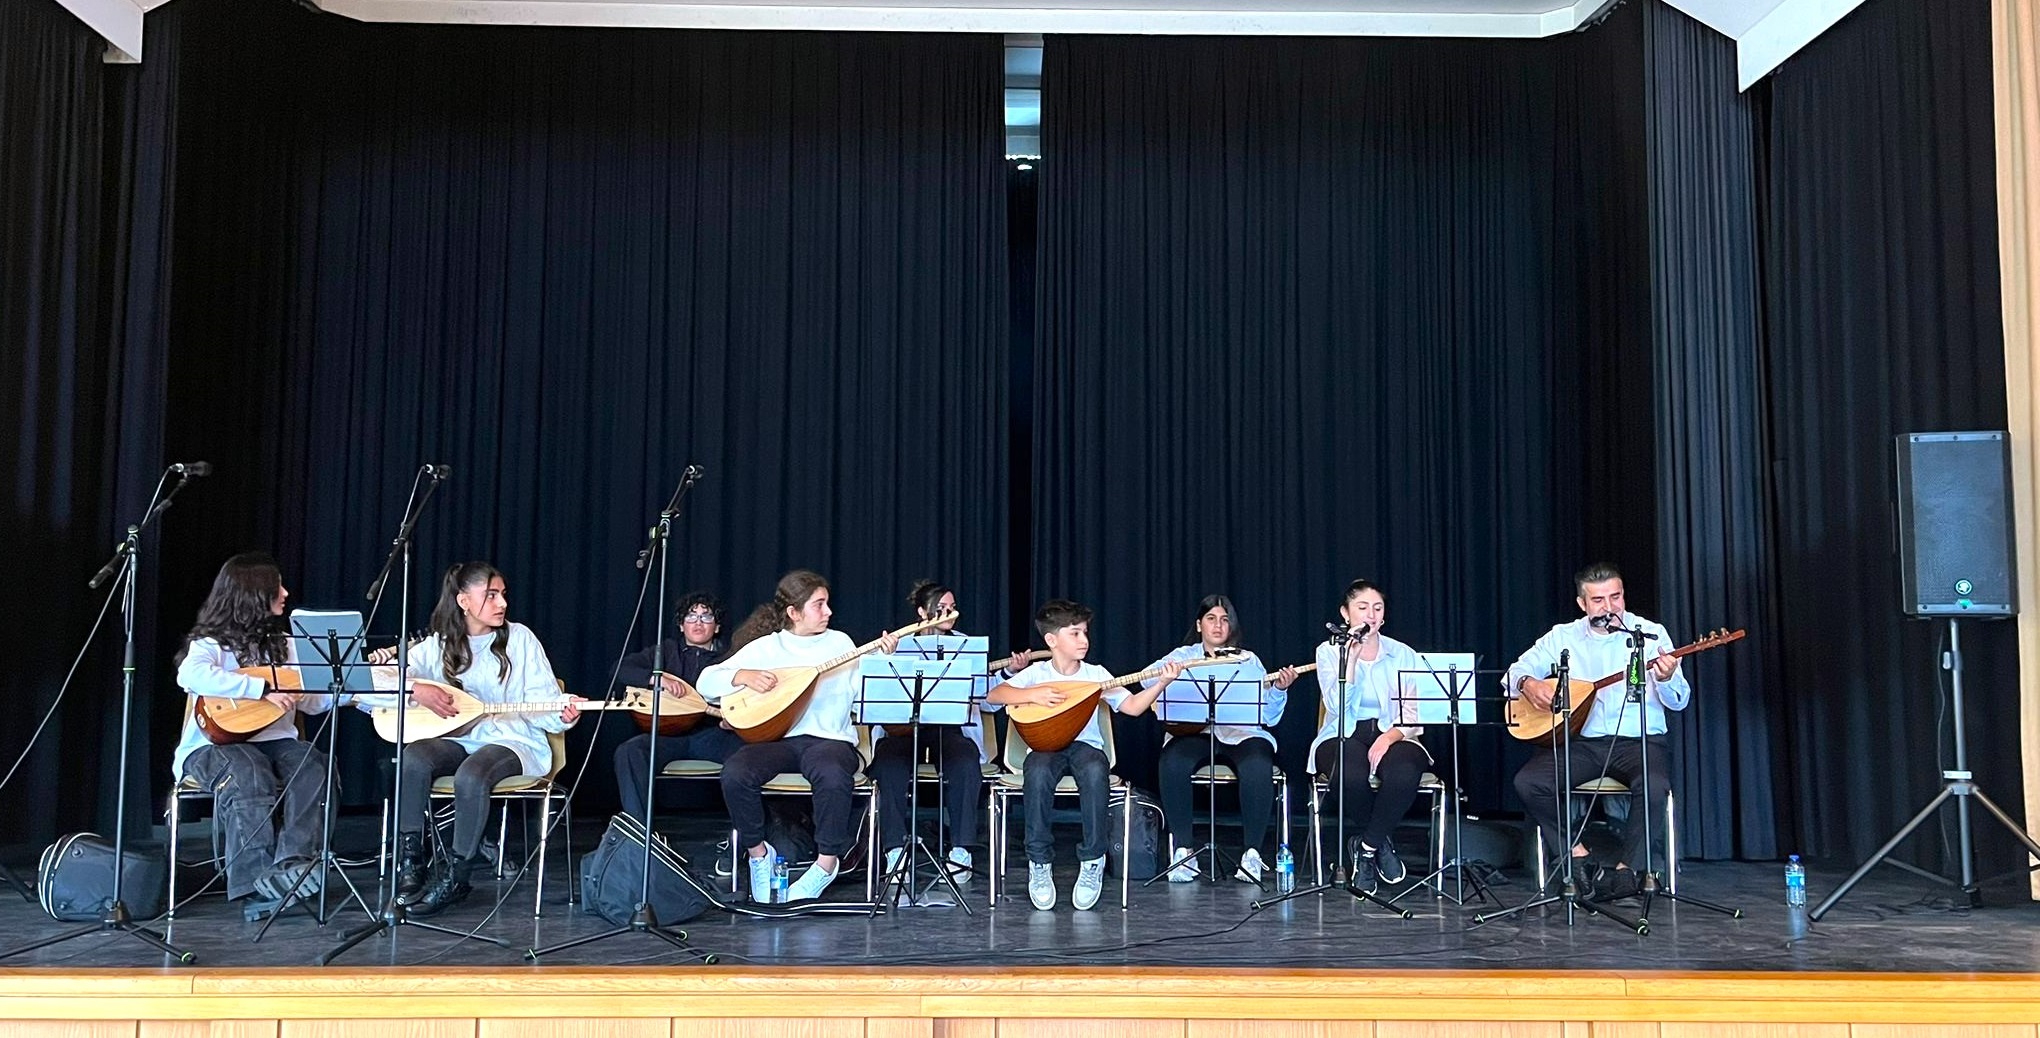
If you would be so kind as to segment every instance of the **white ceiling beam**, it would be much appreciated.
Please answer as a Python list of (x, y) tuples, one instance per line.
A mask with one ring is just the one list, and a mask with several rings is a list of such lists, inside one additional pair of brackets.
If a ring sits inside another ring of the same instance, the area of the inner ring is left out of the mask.
[(106, 60), (110, 62), (138, 62), (142, 54), (144, 11), (134, 0), (59, 0), (60, 4), (107, 42)]
[(1746, 90), (1861, 4), (1864, 0), (1784, 0), (1737, 38), (1739, 88)]

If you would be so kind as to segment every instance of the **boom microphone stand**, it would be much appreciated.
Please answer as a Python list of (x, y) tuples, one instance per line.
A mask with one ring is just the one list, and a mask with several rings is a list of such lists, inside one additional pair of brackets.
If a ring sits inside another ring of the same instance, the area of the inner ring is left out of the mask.
[[(1353, 646), (1366, 634), (1365, 624), (1356, 634), (1340, 623), (1329, 622), (1330, 640), (1339, 653), (1338, 691), (1338, 713), (1334, 731), (1336, 743), (1334, 780), (1338, 793), (1338, 814), (1336, 840), (1337, 857), (1331, 881), (1298, 888), (1290, 893), (1253, 901), (1250, 907), (1255, 911), (1309, 894), (1320, 894), (1330, 890), (1343, 889), (1357, 899), (1372, 903), (1406, 920), (1414, 917), (1414, 913), (1381, 897), (1374, 890), (1362, 890), (1356, 885), (1358, 876), (1348, 877), (1345, 827), (1346, 809), (1344, 774), (1347, 741), (1349, 737), (1347, 719), (1347, 699)], [(1322, 855), (1322, 847), (1316, 847), (1312, 852)]]
[[(535, 961), (544, 955), (628, 933), (644, 934), (660, 939), (677, 949), (712, 965), (717, 957), (700, 951), (686, 941), (686, 932), (663, 929), (649, 900), (654, 843), (658, 842), (653, 827), (659, 766), (657, 748), (660, 731), (660, 706), (665, 694), (663, 676), (665, 634), (662, 621), (654, 643), (652, 670), (655, 680), (651, 701), (648, 756), (643, 818), (644, 841), (640, 896), (630, 919), (619, 927), (542, 948), (527, 949), (525, 959)], [(659, 514), (648, 543), (638, 558), (641, 566), (655, 553), (658, 559), (659, 615), (662, 619), (667, 596), (669, 557), (668, 543), (685, 494), (705, 472), (699, 465), (689, 465), (667, 506)]]
[[(159, 479), (147, 511), (139, 524), (127, 526), (124, 540), (87, 586), (95, 589), (118, 572), (117, 589), (122, 596), (124, 640), (121, 702), (121, 730), (118, 753), (113, 877), (110, 901), (100, 921), (0, 952), (1, 959), (99, 932), (123, 932), (162, 951), (180, 965), (195, 962), (194, 953), (177, 948), (161, 935), (134, 922), (122, 897), (126, 860), (125, 828), (134, 687), (136, 590), (141, 534), (171, 503), (177, 493), (194, 477), (210, 474), (210, 464), (201, 462), (171, 465)], [(171, 472), (180, 475), (179, 481), (165, 493), (164, 486)]]
[[(395, 782), (391, 803), (391, 816), (400, 833), (404, 814), (402, 763), (406, 747), (405, 732), (406, 701), (411, 694), (406, 637), (411, 576), (411, 551), (415, 526), (425, 507), (448, 473), (448, 466), (427, 464), (414, 479), (412, 495), (416, 505), (408, 504), (391, 552), (365, 596), (372, 600), (378, 597), (393, 567), (401, 560), (397, 655), (398, 679), (395, 698), (396, 732)], [(494, 938), (408, 918), (407, 908), (396, 896), (396, 872), (392, 869), (390, 893), (379, 916), (367, 924), (345, 933), (339, 945), (319, 958), (319, 965), (327, 965), (340, 955), (373, 936), (389, 932), (394, 940), (396, 928), (407, 925), (462, 938), (471, 937), (501, 946), (503, 942)], [(422, 497), (417, 494), (418, 479), (431, 478)]]

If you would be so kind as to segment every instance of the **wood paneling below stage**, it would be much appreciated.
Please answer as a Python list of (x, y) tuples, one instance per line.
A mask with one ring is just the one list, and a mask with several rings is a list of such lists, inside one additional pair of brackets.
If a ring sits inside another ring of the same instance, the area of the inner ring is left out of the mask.
[(1474, 1038), (2040, 1038), (2040, 977), (2022, 975), (1668, 974), (1589, 972), (1240, 970), (1195, 972), (1160, 969), (897, 971), (874, 970), (602, 969), (579, 967), (523, 970), (403, 969), (58, 972), (42, 970), (0, 970), (0, 1033), (16, 1038)]

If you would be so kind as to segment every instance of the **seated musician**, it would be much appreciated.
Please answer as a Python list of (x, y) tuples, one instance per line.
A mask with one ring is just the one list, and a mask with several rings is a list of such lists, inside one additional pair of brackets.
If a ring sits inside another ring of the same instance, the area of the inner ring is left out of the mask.
[[(663, 640), (664, 692), (680, 695), (682, 683), (692, 686), (721, 649), (720, 635), (724, 616), (719, 600), (704, 591), (684, 595), (675, 610), (675, 623), (680, 637)], [(704, 721), (687, 733), (663, 734), (657, 740), (658, 768), (676, 760), (702, 760), (721, 763), (743, 743), (736, 733), (718, 724)], [(616, 750), (613, 760), (622, 813), (642, 818), (646, 800), (646, 780), (651, 767), (652, 739), (649, 732), (626, 739)], [(621, 686), (652, 687), (653, 649), (648, 647), (626, 657), (617, 675)]]
[[(1630, 790), (1630, 811), (1620, 863), (1605, 878), (1604, 896), (1619, 897), (1635, 892), (1638, 884), (1636, 869), (1644, 866), (1643, 839), (1645, 811), (1661, 811), (1670, 790), (1666, 710), (1683, 710), (1691, 700), (1691, 687), (1669, 649), (1673, 646), (1664, 626), (1627, 611), (1623, 578), (1613, 565), (1596, 562), (1575, 574), (1576, 602), (1583, 616), (1550, 629), (1511, 666), (1503, 679), (1509, 696), (1525, 698), (1538, 709), (1550, 709), (1554, 691), (1550, 677), (1562, 651), (1569, 651), (1570, 677), (1591, 682), (1603, 675), (1623, 672), (1629, 663), (1629, 640), (1612, 628), (1634, 629), (1655, 636), (1656, 655), (1647, 666), (1645, 694), (1641, 708), (1628, 704), (1623, 694), (1596, 695), (1581, 733), (1569, 740), (1568, 753), (1574, 784), (1605, 775), (1623, 782)], [(1527, 813), (1543, 830), (1547, 851), (1570, 847), (1575, 858), (1585, 858), (1588, 850), (1570, 837), (1556, 810), (1561, 763), (1552, 752), (1538, 751), (1518, 772), (1513, 783)], [(1641, 736), (1648, 735), (1650, 774), (1643, 776)]]
[[(1393, 831), (1416, 799), (1423, 772), (1433, 761), (1419, 739), (1421, 728), (1412, 725), (1414, 706), (1402, 697), (1402, 672), (1424, 669), (1422, 659), (1410, 646), (1381, 634), (1385, 619), (1385, 599), (1379, 588), (1365, 579), (1349, 583), (1339, 612), (1355, 640), (1347, 648), (1348, 680), (1342, 696), (1339, 686), (1340, 649), (1329, 639), (1318, 646), (1315, 658), (1325, 718), (1307, 754), (1314, 776), (1343, 775), (1345, 820), (1358, 828), (1360, 851), (1353, 875), (1357, 884), (1398, 883), (1407, 878), (1407, 868), (1393, 849)], [(1338, 735), (1345, 735), (1342, 769)]]
[[(812, 786), (817, 861), (788, 888), (788, 901), (817, 898), (834, 880), (856, 837), (855, 775), (862, 763), (851, 715), (855, 689), (856, 668), (841, 667), (817, 677), (804, 712), (781, 739), (744, 745), (726, 758), (720, 780), (740, 846), (746, 847), (752, 899), (767, 900), (776, 850), (766, 841), (763, 787), (780, 773), (799, 772)], [(780, 578), (773, 599), (759, 606), (733, 635), (731, 655), (702, 671), (697, 689), (710, 703), (718, 703), (740, 687), (767, 694), (779, 683), (773, 669), (822, 663), (856, 648), (847, 635), (831, 629), (830, 589), (825, 577), (797, 569)], [(889, 633), (881, 638), (881, 651), (892, 652), (898, 640)]]
[[(947, 815), (950, 846), (946, 857), (957, 872), (969, 873), (973, 860), (968, 847), (974, 845), (983, 784), (982, 765), (988, 761), (977, 707), (973, 705), (968, 723), (958, 732), (946, 726), (931, 726), (920, 738), (922, 754), (938, 762)], [(879, 828), (885, 852), (884, 871), (890, 873), (898, 867), (910, 828), (911, 788), (917, 763), (909, 759), (915, 742), (903, 728), (896, 734), (880, 726), (874, 729), (873, 758), (868, 769), (880, 795)], [(907, 599), (920, 621), (957, 611), (954, 591), (929, 579), (915, 583)], [(928, 631), (932, 635), (962, 637), (953, 619)], [(1025, 666), (1023, 654), (1016, 653), (1005, 662), (1008, 672)]]
[(297, 712), (325, 712), (331, 703), (324, 695), (304, 695), (279, 687), (280, 678), (240, 673), (241, 669), (295, 663), (283, 616), (288, 594), (275, 561), (265, 553), (246, 553), (232, 556), (219, 571), (177, 661), (177, 683), (192, 697), (268, 700), (283, 710), (275, 721), (239, 742), (216, 745), (200, 730), (191, 710), (187, 709), (172, 772), (214, 792), (216, 821), (223, 828), (228, 898), (241, 899), (253, 894), (278, 901), (295, 887), (299, 895), (317, 895), (324, 871), (313, 867), (320, 836), (320, 809), (325, 800), (326, 756), (299, 737)]
[[(1294, 668), (1284, 667), (1274, 675), (1262, 698), (1260, 727), (1216, 725), (1192, 737), (1170, 734), (1159, 757), (1159, 785), (1174, 855), (1181, 856), (1198, 845), (1193, 838), (1196, 815), (1191, 776), (1213, 760), (1231, 765), (1238, 779), (1243, 842), (1236, 879), (1259, 883), (1267, 867), (1261, 851), (1273, 812), (1276, 743), (1271, 729), (1278, 724), (1286, 704), (1286, 691), (1298, 676)], [(1190, 636), (1192, 641), (1157, 661), (1154, 665), (1211, 656), (1221, 649), (1236, 647), (1239, 631), (1235, 609), (1226, 595), (1208, 595), (1199, 604)], [(1164, 699), (1199, 703), (1206, 698), (1205, 690), (1186, 677), (1176, 692), (1163, 692)], [(1167, 876), (1171, 882), (1195, 881), (1199, 874), (1197, 857), (1187, 855)], [(1267, 673), (1260, 660), (1250, 651), (1238, 656), (1243, 678), (1259, 678)], [(1151, 681), (1143, 687), (1156, 687), (1160, 681)]]
[[(446, 692), (419, 679), (452, 685), (486, 704), (521, 703), (559, 705), (559, 709), (487, 714), (456, 735), (411, 742), (404, 750), (399, 778), (404, 815), (399, 818), (398, 895), (418, 917), (435, 914), (467, 898), (486, 826), (491, 792), (499, 781), (520, 775), (548, 775), (554, 766), (548, 733), (563, 731), (577, 721), (579, 697), (563, 696), (543, 645), (526, 625), (507, 621), (506, 583), (500, 572), (484, 561), (450, 566), (443, 578), (440, 596), (430, 618), (428, 635), (409, 649), (408, 664), (414, 702), (445, 718), (458, 713)], [(429, 790), (435, 777), (454, 776), (454, 832), (448, 855), (435, 863), (427, 881), (424, 830), (430, 819)]]
[[(1031, 904), (1038, 910), (1052, 910), (1058, 897), (1053, 875), (1054, 845), (1051, 810), (1056, 788), (1063, 776), (1071, 776), (1077, 786), (1082, 837), (1077, 849), (1079, 872), (1072, 894), (1073, 906), (1082, 911), (1094, 907), (1102, 891), (1109, 826), (1110, 769), (1099, 719), (1094, 711), (1077, 738), (1061, 751), (1031, 751), (1025, 759), (1022, 794)], [(1050, 659), (1030, 665), (987, 693), (987, 709), (1022, 703), (1059, 706), (1065, 697), (1050, 684), (1063, 681), (1106, 682), (1114, 677), (1101, 666), (1084, 662), (1089, 650), (1088, 624), (1094, 613), (1079, 603), (1059, 599), (1046, 602), (1035, 615), (1035, 625), (1051, 653)], [(1135, 694), (1119, 687), (1103, 691), (1102, 700), (1108, 708), (1131, 717), (1145, 712), (1166, 685), (1182, 673), (1182, 664), (1171, 662), (1153, 686)]]

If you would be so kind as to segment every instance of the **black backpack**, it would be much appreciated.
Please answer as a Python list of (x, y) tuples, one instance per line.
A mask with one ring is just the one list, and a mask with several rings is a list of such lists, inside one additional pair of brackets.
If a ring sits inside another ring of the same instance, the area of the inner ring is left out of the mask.
[[(1108, 871), (1117, 876), (1124, 867), (1130, 880), (1143, 881), (1154, 877), (1160, 870), (1162, 862), (1162, 831), (1163, 811), (1158, 803), (1139, 790), (1128, 787), (1125, 796), (1115, 798), (1108, 813), (1110, 830), (1108, 848)], [(1130, 800), (1134, 811), (1131, 828), (1131, 848), (1122, 845), (1123, 822), (1125, 806)]]
[[(41, 906), (56, 920), (85, 922), (101, 920), (112, 901), (114, 856), (112, 843), (94, 832), (67, 834), (43, 851), (39, 867), (38, 893)], [(165, 911), (167, 865), (161, 845), (131, 844), (126, 850), (121, 895), (131, 918), (138, 920), (154, 919)]]
[[(620, 813), (612, 817), (596, 849), (584, 856), (581, 862), (581, 899), (583, 910), (619, 926), (629, 923), (643, 891), (646, 833), (638, 818)], [(687, 862), (672, 850), (663, 836), (651, 837), (651, 880), (648, 900), (660, 926), (685, 922), (700, 916), (714, 904), (709, 896), (685, 871)]]

